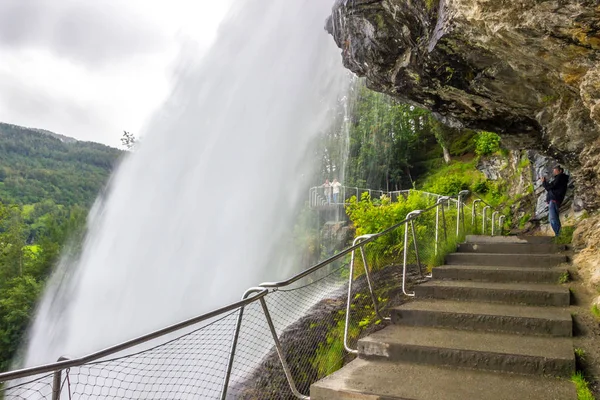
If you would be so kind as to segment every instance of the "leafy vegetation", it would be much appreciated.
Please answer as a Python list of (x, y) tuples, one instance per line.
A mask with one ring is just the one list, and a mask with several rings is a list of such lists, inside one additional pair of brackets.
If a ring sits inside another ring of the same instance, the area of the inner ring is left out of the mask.
[(27, 206), (12, 205), (8, 206), (0, 204), (0, 371), (8, 368), (10, 362), (17, 352), (23, 339), (25, 330), (29, 324), (37, 300), (51, 271), (67, 241), (73, 235), (82, 236), (85, 225), (86, 210), (77, 206), (68, 207), (54, 205), (50, 200), (46, 202)]
[(476, 140), (476, 146), (475, 151), (477, 155), (488, 155), (496, 152), (500, 150), (500, 137), (496, 133), (490, 132), (482, 131), (478, 133)]

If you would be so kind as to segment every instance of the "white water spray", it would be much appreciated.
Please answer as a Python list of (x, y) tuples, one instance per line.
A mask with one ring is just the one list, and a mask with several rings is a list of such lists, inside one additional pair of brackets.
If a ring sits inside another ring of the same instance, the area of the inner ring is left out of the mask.
[(268, 262), (278, 236), (292, 225), (293, 204), (305, 193), (301, 175), (310, 176), (305, 151), (311, 139), (329, 125), (328, 112), (347, 87), (347, 76), (340, 63), (338, 49), (322, 28), (332, 3), (324, 0), (239, 0), (219, 31), (215, 44), (201, 62), (188, 63), (181, 69), (174, 92), (164, 108), (149, 125), (141, 147), (125, 160), (112, 180), (107, 198), (93, 214), (81, 258), (77, 265), (63, 268), (65, 274), (54, 277), (41, 305), (34, 324), (26, 361), (27, 366), (54, 361), (61, 355), (77, 356), (136, 336), (237, 300), (246, 288), (263, 281), (283, 278), (293, 272)]

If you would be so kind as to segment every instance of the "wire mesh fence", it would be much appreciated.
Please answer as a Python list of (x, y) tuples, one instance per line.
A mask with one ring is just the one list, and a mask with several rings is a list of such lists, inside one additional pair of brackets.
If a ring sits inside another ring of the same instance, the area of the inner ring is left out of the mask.
[[(356, 350), (359, 339), (385, 326), (381, 318), (389, 316), (389, 309), (406, 301), (404, 290), (411, 291), (411, 286), (424, 280), (432, 267), (443, 263), (443, 257), (465, 234), (481, 224), (481, 211), (473, 225), (469, 206), (464, 208), (459, 221), (456, 201), (445, 201), (443, 206), (434, 207), (440, 196), (426, 194), (414, 204), (428, 211), (363, 246), (371, 284), (370, 289), (360, 248), (356, 248), (354, 269), (351, 273), (351, 257), (349, 253), (297, 280), (292, 284), (273, 289), (264, 297), (187, 330), (179, 335), (148, 343), (133, 353), (114, 355), (110, 358), (75, 366), (61, 371), (58, 388), (54, 383), (57, 378), (53, 373), (17, 382), (6, 382), (2, 399), (185, 399), (291, 399), (309, 395), (310, 385), (340, 368), (355, 357), (347, 348)], [(350, 279), (353, 289), (348, 293)], [(347, 307), (350, 311), (346, 324)], [(408, 287), (402, 287), (404, 278)]]
[[(238, 312), (237, 310), (190, 332), (147, 349), (107, 360), (82, 365), (63, 370), (60, 377), (62, 398), (93, 399), (167, 399), (216, 398), (220, 397)], [(52, 376), (46, 376), (34, 382), (18, 383), (4, 390), (5, 399), (52, 399)]]

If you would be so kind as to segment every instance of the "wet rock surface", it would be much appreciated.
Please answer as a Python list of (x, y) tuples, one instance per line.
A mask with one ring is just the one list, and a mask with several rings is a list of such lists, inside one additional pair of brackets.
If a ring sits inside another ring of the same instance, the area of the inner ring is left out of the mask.
[(556, 158), (568, 166), (580, 187), (580, 201), (589, 209), (600, 207), (598, 180), (600, 173), (600, 70), (598, 63), (600, 52), (600, 10), (596, 1), (434, 0), (337, 0), (326, 26), (342, 51), (344, 65), (357, 74), (366, 77), (369, 88), (389, 94), (399, 99), (431, 110), (447, 125), (494, 131), (502, 135), (504, 145), (517, 149), (532, 148), (544, 155)]

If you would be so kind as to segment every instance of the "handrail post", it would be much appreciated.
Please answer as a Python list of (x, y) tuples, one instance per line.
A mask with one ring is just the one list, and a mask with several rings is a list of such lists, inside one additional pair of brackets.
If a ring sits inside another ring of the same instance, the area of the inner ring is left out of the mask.
[(495, 218), (498, 213), (499, 215), (499, 212), (498, 211), (494, 211), (492, 214), (492, 227), (491, 236), (494, 236), (495, 234)]
[(417, 239), (415, 231), (414, 223), (414, 219), (410, 221), (413, 240), (413, 241), (415, 252), (416, 262), (418, 266), (419, 270), (419, 274), (422, 279), (423, 276), (422, 267), (420, 261), (418, 246)]
[(416, 211), (409, 212), (406, 217), (407, 222), (405, 224), (404, 246), (403, 263), (402, 292), (408, 296), (413, 297), (416, 295), (413, 293), (406, 293), (406, 271), (407, 267), (408, 235), (408, 222), (412, 222), (412, 218), (414, 218), (423, 212), (420, 210), (414, 210)]
[(482, 234), (485, 235), (486, 233), (486, 226), (487, 214), (487, 210), (492, 208), (489, 206), (485, 206), (483, 209), (483, 213), (482, 218), (483, 222), (482, 223), (482, 230), (483, 230)]
[[(230, 355), (228, 361), (226, 373), (224, 377), (223, 383), (223, 387), (221, 396), (221, 400), (225, 400), (226, 398), (231, 374), (239, 337), (243, 316), (245, 306), (240, 307), (233, 338), (232, 338)], [(243, 295), (242, 300), (246, 299), (253, 293), (259, 292), (265, 289), (258, 287), (248, 289)]]
[(53, 375), (52, 396), (52, 400), (60, 400), (61, 392), (62, 374), (62, 370), (56, 370)]
[[(60, 369), (55, 371), (53, 375), (52, 396), (52, 400), (60, 400), (61, 395), (62, 383), (62, 369)], [(57, 362), (66, 361), (64, 360), (69, 360), (69, 358), (64, 356), (62, 356), (58, 358)]]
[(500, 236), (504, 235), (503, 234), (503, 227), (505, 219), (505, 216), (503, 215), (501, 215), (498, 220), (499, 224)]
[(477, 205), (483, 200), (479, 199), (475, 199), (473, 202), (472, 207), (472, 225), (473, 229), (476, 229), (476, 217)]
[(442, 225), (443, 225), (444, 233), (444, 239), (445, 243), (447, 243), (448, 237), (447, 230), (447, 226), (445, 218), (445, 203), (448, 201), (446, 200), (442, 200), (441, 205)]
[(438, 253), (439, 225), (439, 198), (438, 201), (436, 203), (438, 206), (436, 208), (435, 237), (435, 241), (434, 254), (437, 255)]
[[(346, 310), (344, 332), (343, 345), (346, 351), (352, 354), (358, 354), (358, 351), (350, 348), (348, 344), (348, 331), (350, 320), (350, 314), (352, 295), (352, 289), (354, 266), (355, 254), (355, 250), (352, 251), (351, 259), (349, 275), (348, 290)], [(353, 243), (354, 245), (359, 238), (356, 238)]]
[[(458, 239), (460, 233), (461, 213), (461, 209), (463, 213), (463, 221), (464, 219), (464, 207), (462, 203), (463, 197), (469, 194), (469, 190), (463, 190), (458, 193), (457, 208), (457, 220), (456, 235)], [(463, 222), (463, 230), (464, 228), (464, 220)]]
[[(374, 310), (376, 314), (379, 319), (388, 321), (392, 319), (388, 317), (383, 317), (380, 313), (378, 302), (375, 296), (372, 283), (371, 284), (370, 273), (364, 249), (364, 246), (360, 246), (361, 255), (365, 271), (366, 278), (372, 302), (373, 302)], [(370, 237), (372, 235), (362, 235)]]
[(263, 310), (264, 314), (271, 333), (272, 335), (276, 350), (289, 385), (292, 392), (295, 397), (302, 400), (310, 400), (310, 397), (301, 394), (297, 389), (290, 369), (285, 357), (282, 346), (280, 342), (274, 325), (264, 297), (259, 300)]
[[(439, 241), (439, 226), (440, 206), (442, 210), (442, 215), (444, 227), (444, 231), (445, 230), (444, 207), (444, 202), (448, 201), (448, 196), (438, 196), (436, 203), (436, 217), (435, 240), (435, 254), (437, 255), (438, 251)], [(446, 232), (445, 235), (446, 237)]]

